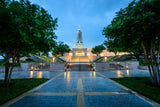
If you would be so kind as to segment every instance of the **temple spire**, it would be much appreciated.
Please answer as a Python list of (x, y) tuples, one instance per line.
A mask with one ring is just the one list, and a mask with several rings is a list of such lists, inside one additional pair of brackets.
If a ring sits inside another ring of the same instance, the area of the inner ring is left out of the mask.
[(80, 28), (80, 24), (79, 27), (77, 34), (78, 34), (77, 37), (76, 48), (84, 48), (83, 40), (82, 37), (82, 33)]

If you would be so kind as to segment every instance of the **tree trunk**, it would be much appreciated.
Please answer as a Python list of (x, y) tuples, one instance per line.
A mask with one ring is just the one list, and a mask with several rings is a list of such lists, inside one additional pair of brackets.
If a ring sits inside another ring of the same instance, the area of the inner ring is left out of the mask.
[[(157, 75), (156, 74), (156, 70), (154, 66), (155, 64), (152, 63), (154, 62), (153, 58), (154, 54), (153, 56), (154, 52), (154, 43), (153, 45), (154, 41), (151, 40), (151, 48), (150, 53), (151, 61), (150, 62), (153, 73), (154, 78), (154, 82), (155, 86), (158, 86)], [(155, 63), (156, 63), (156, 62), (155, 61)]]
[(138, 62), (140, 60), (139, 56), (140, 58), (140, 54), (136, 53), (134, 53), (134, 55), (136, 58)]
[(153, 75), (152, 74), (151, 69), (148, 62), (149, 62), (148, 59), (146, 49), (144, 45), (143, 41), (141, 41), (141, 44), (143, 48), (145, 61), (148, 67), (151, 79), (152, 83), (154, 83)]
[(9, 72), (8, 82), (7, 86), (9, 86), (11, 79), (12, 72), (14, 67), (15, 61), (15, 59), (17, 55), (18, 50), (14, 50), (14, 52), (12, 60), (12, 64), (11, 68)]
[(65, 54), (62, 52), (61, 55), (62, 56)]
[(20, 54), (17, 54), (16, 59), (17, 57), (17, 63), (20, 63)]
[(9, 68), (10, 64), (9, 66), (10, 62), (9, 61), (10, 55), (9, 50), (6, 50), (5, 56), (3, 56), (5, 59), (5, 73), (4, 86), (7, 86), (8, 80)]
[(5, 65), (5, 74), (4, 85), (7, 86), (8, 80), (9, 67), (9, 55), (6, 54)]
[(117, 55), (117, 52), (114, 52), (115, 56)]

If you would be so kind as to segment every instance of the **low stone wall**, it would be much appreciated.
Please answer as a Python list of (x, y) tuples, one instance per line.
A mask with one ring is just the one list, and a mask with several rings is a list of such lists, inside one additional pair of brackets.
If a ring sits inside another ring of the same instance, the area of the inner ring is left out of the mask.
[(146, 66), (138, 66), (138, 69), (144, 70), (148, 70), (148, 67)]
[[(14, 67), (13, 70), (13, 72), (22, 71), (21, 68), (22, 67)], [(0, 68), (0, 73), (4, 73), (5, 72), (5, 68)]]
[(49, 69), (49, 64), (51, 63), (21, 63), (20, 65), (22, 70), (25, 71), (37, 70), (38, 72), (38, 70), (43, 71), (48, 71)]
[(95, 63), (94, 66), (94, 70), (97, 71), (106, 71), (110, 69), (110, 63)]
[(138, 69), (139, 63), (138, 61), (134, 62), (106, 62), (92, 63), (92, 65), (95, 71), (103, 71), (112, 70), (125, 69), (125, 68), (133, 70), (136, 69)]
[(50, 71), (64, 71), (65, 65), (65, 63), (50, 63)]
[(140, 62), (137, 61), (133, 62), (118, 62), (119, 64), (120, 65), (126, 68), (134, 70), (134, 69), (138, 69), (139, 63)]

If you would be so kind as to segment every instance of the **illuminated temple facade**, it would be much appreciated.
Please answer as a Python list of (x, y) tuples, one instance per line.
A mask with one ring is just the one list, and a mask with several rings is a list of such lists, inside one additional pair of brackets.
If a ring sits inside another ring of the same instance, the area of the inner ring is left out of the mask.
[(77, 39), (76, 46), (75, 47), (77, 48), (72, 48), (70, 53), (72, 57), (73, 56), (87, 56), (87, 48), (84, 48), (83, 37), (82, 39), (82, 34), (80, 26), (79, 27), (77, 34)]
[[(71, 48), (71, 51), (70, 52), (65, 54), (65, 56), (96, 56), (96, 54), (92, 54), (91, 50), (93, 49), (91, 48), (84, 48), (84, 45), (82, 36), (82, 32), (80, 26), (79, 27), (77, 34), (77, 39), (76, 43), (75, 48)], [(103, 49), (103, 52), (99, 55), (102, 56), (114, 56), (116, 55), (112, 52), (108, 52), (106, 48), (104, 51)], [(120, 52), (119, 54), (118, 52), (118, 55), (122, 55), (127, 53)]]

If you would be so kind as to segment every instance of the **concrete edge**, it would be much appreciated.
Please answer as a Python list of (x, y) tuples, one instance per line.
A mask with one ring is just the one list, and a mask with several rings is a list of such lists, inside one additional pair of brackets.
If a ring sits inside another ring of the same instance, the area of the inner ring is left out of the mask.
[(160, 104), (154, 101), (153, 100), (146, 97), (140, 94), (125, 86), (114, 81), (109, 78), (105, 77), (105, 76), (98, 72), (97, 74), (98, 74), (104, 78), (110, 81), (124, 89), (131, 92), (131, 94), (135, 95), (143, 100), (156, 107), (160, 107)]

